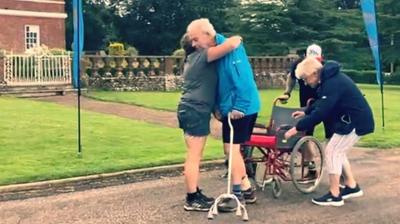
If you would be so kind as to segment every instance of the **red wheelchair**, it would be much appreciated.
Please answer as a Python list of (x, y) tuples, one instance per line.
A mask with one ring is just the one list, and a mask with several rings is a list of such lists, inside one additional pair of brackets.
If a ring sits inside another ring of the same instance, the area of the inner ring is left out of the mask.
[(268, 126), (256, 124), (257, 131), (254, 130), (249, 141), (241, 145), (241, 151), (245, 162), (247, 175), (256, 187), (260, 188), (264, 191), (267, 186), (271, 186), (273, 197), (278, 198), (282, 192), (281, 181), (292, 181), (296, 189), (303, 193), (311, 193), (317, 188), (322, 178), (323, 174), (324, 157), (323, 148), (320, 142), (312, 136), (307, 136), (303, 133), (299, 133), (295, 136), (287, 140), (284, 137), (285, 132), (297, 124), (298, 120), (292, 117), (292, 112), (302, 110), (306, 108), (288, 108), (276, 105), (280, 99), (274, 99), (271, 118)]

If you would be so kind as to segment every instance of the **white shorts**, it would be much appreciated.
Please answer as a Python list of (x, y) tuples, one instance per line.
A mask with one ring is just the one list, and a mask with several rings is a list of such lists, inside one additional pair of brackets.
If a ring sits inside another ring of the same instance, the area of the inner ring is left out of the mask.
[(325, 151), (325, 160), (327, 165), (328, 173), (331, 174), (341, 175), (343, 166), (344, 163), (348, 163), (348, 161), (346, 153), (359, 141), (360, 137), (355, 133), (355, 129), (352, 132), (346, 135), (340, 135), (335, 133), (329, 141), (326, 146)]

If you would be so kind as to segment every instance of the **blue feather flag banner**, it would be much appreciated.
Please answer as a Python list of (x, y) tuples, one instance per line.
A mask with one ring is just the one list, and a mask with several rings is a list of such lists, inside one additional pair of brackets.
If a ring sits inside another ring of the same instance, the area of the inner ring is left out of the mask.
[(373, 0), (362, 0), (361, 3), (362, 12), (366, 29), (368, 36), (370, 47), (371, 48), (375, 64), (376, 72), (376, 77), (378, 84), (382, 86), (383, 84), (383, 80), (381, 68), (381, 62), (379, 46), (378, 33), (377, 23), (376, 18), (375, 1)]
[(73, 85), (75, 88), (79, 88), (78, 84), (79, 74), (80, 73), (79, 68), (80, 59), (82, 54), (84, 39), (84, 26), (83, 19), (82, 4), (82, 0), (73, 0), (73, 25), (74, 29), (73, 44)]

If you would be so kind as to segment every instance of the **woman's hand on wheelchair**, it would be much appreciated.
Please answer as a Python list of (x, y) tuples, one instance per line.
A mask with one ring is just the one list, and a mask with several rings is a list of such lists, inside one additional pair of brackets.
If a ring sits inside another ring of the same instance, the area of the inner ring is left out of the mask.
[(303, 111), (296, 111), (292, 113), (292, 117), (296, 119), (299, 118), (304, 117), (305, 116), (305, 112)]
[(284, 134), (285, 139), (288, 139), (293, 136), (297, 134), (298, 131), (297, 131), (296, 127), (294, 127), (290, 129)]

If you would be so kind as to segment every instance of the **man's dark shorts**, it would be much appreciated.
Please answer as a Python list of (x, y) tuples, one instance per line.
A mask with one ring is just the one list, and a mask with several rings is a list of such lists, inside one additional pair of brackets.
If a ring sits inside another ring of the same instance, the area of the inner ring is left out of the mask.
[(200, 112), (188, 106), (184, 105), (179, 105), (178, 108), (177, 115), (179, 123), (179, 127), (183, 130), (186, 135), (195, 136), (205, 136), (209, 135), (210, 131), (210, 123), (211, 115), (210, 113)]
[[(257, 112), (256, 114), (248, 115), (243, 117), (243, 118), (235, 120), (231, 120), (234, 130), (234, 134), (233, 143), (236, 144), (241, 144), (247, 141), (249, 141), (257, 118)], [(230, 143), (230, 128), (228, 123), (228, 119), (227, 117), (223, 117), (222, 121), (223, 137), (223, 142), (226, 143)]]

